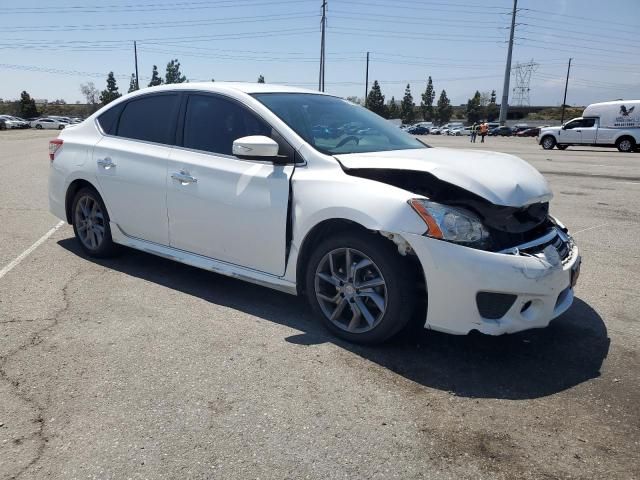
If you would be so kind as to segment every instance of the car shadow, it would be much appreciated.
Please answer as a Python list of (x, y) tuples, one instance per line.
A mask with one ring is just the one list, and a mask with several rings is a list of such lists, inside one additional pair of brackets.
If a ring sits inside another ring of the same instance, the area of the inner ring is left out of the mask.
[(299, 345), (313, 345), (330, 342), (420, 385), (450, 392), (458, 396), (474, 398), (525, 399), (538, 398), (557, 393), (599, 376), (602, 364), (608, 353), (610, 342), (604, 322), (597, 312), (582, 300), (576, 299), (573, 306), (547, 328), (494, 337), (475, 333), (465, 336), (455, 336), (413, 327), (386, 344), (370, 347), (348, 343), (329, 334), (311, 312), (304, 299), (178, 263), (128, 248), (118, 257), (111, 259), (94, 259), (86, 257), (72, 237), (58, 242), (61, 247), (96, 264), (197, 297), (217, 305), (221, 305), (302, 331), (282, 340)]

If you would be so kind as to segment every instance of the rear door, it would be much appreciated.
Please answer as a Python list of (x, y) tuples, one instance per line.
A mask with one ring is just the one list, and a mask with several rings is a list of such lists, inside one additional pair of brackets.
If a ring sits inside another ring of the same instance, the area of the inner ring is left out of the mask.
[(289, 181), (293, 171), (293, 165), (276, 165), (267, 161), (242, 160), (232, 155), (233, 140), (250, 135), (263, 135), (272, 137), (281, 145), (279, 154), (289, 155), (293, 160), (294, 152), (266, 123), (237, 101), (213, 94), (190, 94), (186, 102), (181, 147), (177, 147), (171, 152), (167, 177), (167, 198), (171, 246), (218, 260), (276, 275), (284, 274), (286, 255), (286, 238), (289, 195)]
[(106, 134), (97, 143), (93, 152), (94, 166), (111, 218), (126, 235), (168, 246), (168, 225), (166, 203), (166, 182), (168, 157), (175, 139), (175, 126), (179, 104), (179, 95), (175, 92), (137, 97), (106, 112), (98, 120)]

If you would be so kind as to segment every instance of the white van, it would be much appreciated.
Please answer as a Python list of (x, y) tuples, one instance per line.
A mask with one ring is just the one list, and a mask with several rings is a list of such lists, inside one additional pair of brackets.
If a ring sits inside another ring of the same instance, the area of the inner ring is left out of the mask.
[(606, 147), (617, 147), (620, 152), (632, 152), (640, 147), (640, 99), (631, 101), (617, 101), (598, 103), (590, 105), (583, 111), (583, 116), (569, 121), (560, 127), (553, 127), (541, 128), (539, 136), (539, 143), (545, 149), (552, 149), (556, 146), (563, 151), (570, 145), (584, 145)]

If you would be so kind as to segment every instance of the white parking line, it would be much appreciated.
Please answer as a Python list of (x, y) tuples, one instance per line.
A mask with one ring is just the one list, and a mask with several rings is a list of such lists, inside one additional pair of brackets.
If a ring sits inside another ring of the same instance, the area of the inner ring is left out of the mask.
[(603, 227), (608, 225), (609, 224), (605, 223), (604, 224), (593, 226), (576, 231), (571, 233), (574, 236), (581, 233), (591, 230)]
[(63, 221), (61, 221), (52, 228), (41, 237), (31, 246), (12, 261), (0, 270), (0, 279), (18, 265), (30, 254), (49, 238), (61, 227), (66, 223)]

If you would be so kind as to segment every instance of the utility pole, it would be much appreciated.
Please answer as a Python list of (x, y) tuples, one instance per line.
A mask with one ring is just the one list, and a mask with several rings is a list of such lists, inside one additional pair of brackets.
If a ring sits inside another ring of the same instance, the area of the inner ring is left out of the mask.
[(326, 12), (327, 0), (323, 0), (322, 8), (321, 29), (321, 46), (320, 59), (319, 82), (319, 91), (324, 92), (325, 88), (325, 38), (326, 16)]
[(136, 85), (136, 89), (139, 90), (139, 81), (138, 66), (137, 49), (137, 45), (135, 39), (134, 42), (134, 53), (135, 65)]
[(505, 70), (503, 90), (502, 98), (499, 117), (499, 123), (503, 126), (507, 118), (508, 104), (509, 88), (511, 69), (512, 54), (514, 37), (515, 23), (517, 8), (517, 0), (514, 0), (513, 10), (512, 15), (510, 35), (506, 65)]
[(570, 58), (568, 64), (567, 74), (566, 79), (565, 86), (563, 103), (562, 108), (561, 121), (561, 125), (562, 125), (564, 121), (565, 109), (567, 93), (570, 70), (572, 58)]
[(369, 65), (369, 53), (371, 52), (367, 52), (366, 59), (366, 65), (365, 86), (365, 91), (364, 104), (365, 108), (367, 106), (368, 88)]

